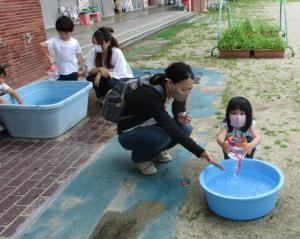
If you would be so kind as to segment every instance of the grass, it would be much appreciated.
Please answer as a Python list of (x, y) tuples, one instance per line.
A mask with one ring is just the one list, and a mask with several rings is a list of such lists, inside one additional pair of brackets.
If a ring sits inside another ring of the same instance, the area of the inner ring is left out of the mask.
[(279, 29), (277, 25), (269, 21), (265, 20), (255, 20), (251, 22), (249, 19), (245, 19), (236, 23), (232, 26), (226, 29), (217, 46), (221, 50), (226, 50), (239, 49), (243, 50), (264, 49), (286, 49), (286, 44), (284, 40), (280, 35), (278, 29)]

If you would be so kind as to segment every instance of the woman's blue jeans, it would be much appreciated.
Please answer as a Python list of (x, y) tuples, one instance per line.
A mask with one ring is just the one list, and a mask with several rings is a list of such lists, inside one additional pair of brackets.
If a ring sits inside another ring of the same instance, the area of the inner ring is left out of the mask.
[[(126, 149), (132, 151), (132, 161), (135, 163), (150, 161), (154, 156), (158, 155), (161, 151), (169, 149), (173, 147), (178, 143), (170, 138), (164, 130), (163, 128), (158, 125), (150, 125), (152, 126), (138, 127), (127, 132), (122, 132), (119, 136), (119, 141), (122, 146)], [(181, 130), (188, 136), (192, 133), (192, 129), (193, 129), (191, 125), (180, 125)]]

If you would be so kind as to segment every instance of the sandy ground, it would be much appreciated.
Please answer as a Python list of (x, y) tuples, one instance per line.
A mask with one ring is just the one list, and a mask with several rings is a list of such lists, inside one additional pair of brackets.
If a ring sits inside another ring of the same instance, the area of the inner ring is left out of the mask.
[[(207, 149), (218, 159), (222, 159), (222, 153), (216, 142), (216, 135), (218, 131), (218, 125), (225, 111), (224, 106), (228, 99), (236, 95), (241, 95), (246, 97), (251, 101), (257, 126), (262, 136), (262, 144), (255, 156), (279, 167), (283, 172), (285, 176), (284, 186), (280, 192), (276, 207), (269, 215), (257, 220), (242, 222), (223, 219), (210, 212), (205, 202), (203, 191), (199, 186), (198, 179), (199, 172), (207, 165), (203, 159), (195, 159), (184, 169), (183, 174), (192, 179), (192, 183), (189, 188), (187, 200), (177, 220), (175, 238), (185, 239), (192, 238), (262, 238), (266, 239), (273, 238), (300, 238), (300, 191), (298, 187), (300, 180), (300, 143), (299, 139), (300, 123), (300, 31), (298, 26), (300, 22), (300, 3), (288, 3), (289, 44), (296, 53), (296, 57), (291, 57), (291, 52), (287, 49), (285, 59), (255, 59), (223, 60), (210, 56), (210, 49), (216, 45), (217, 15), (208, 14), (206, 20), (200, 19), (176, 37), (179, 43), (174, 45), (158, 57), (132, 62), (131, 65), (137, 67), (157, 67), (166, 66), (171, 62), (181, 60), (186, 62), (195, 67), (203, 67), (217, 70), (229, 77), (225, 87), (213, 90), (224, 92), (223, 98), (214, 103), (221, 113), (210, 118), (193, 121), (197, 131), (208, 130), (208, 135), (199, 140), (208, 142)], [(265, 5), (261, 3), (245, 8), (242, 0), (240, 5), (233, 8), (232, 16), (234, 20), (243, 18), (241, 16), (279, 18), (279, 5), (273, 4)]]

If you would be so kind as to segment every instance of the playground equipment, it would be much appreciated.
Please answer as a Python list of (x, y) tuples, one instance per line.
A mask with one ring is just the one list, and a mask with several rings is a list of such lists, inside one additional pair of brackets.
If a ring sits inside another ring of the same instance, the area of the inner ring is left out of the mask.
[[(285, 39), (286, 44), (288, 49), (290, 49), (292, 53), (292, 56), (295, 56), (295, 53), (292, 47), (289, 46), (288, 41), (288, 26), (287, 15), (286, 4), (286, 0), (280, 0), (280, 8), (279, 27), (279, 31)], [(221, 38), (222, 32), (222, 12), (223, 6), (226, 7), (227, 17), (228, 23), (228, 27), (231, 27), (231, 18), (229, 0), (219, 0), (219, 13), (218, 22), (217, 39), (218, 43)], [(214, 50), (218, 48), (216, 46), (212, 48), (211, 52), (211, 56), (214, 56)]]

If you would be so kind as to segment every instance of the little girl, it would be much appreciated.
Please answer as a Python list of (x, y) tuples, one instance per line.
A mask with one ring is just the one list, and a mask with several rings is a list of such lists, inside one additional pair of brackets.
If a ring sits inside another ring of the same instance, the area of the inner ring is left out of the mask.
[(229, 102), (226, 111), (226, 115), (225, 119), (221, 123), (221, 129), (217, 137), (217, 141), (220, 146), (223, 150), (225, 159), (229, 159), (227, 153), (230, 149), (228, 142), (228, 136), (240, 137), (244, 136), (247, 140), (247, 145), (245, 149), (246, 157), (253, 158), (256, 146), (260, 143), (261, 138), (255, 126), (255, 122), (252, 117), (252, 108), (250, 102), (246, 98), (242, 97), (233, 97)]

